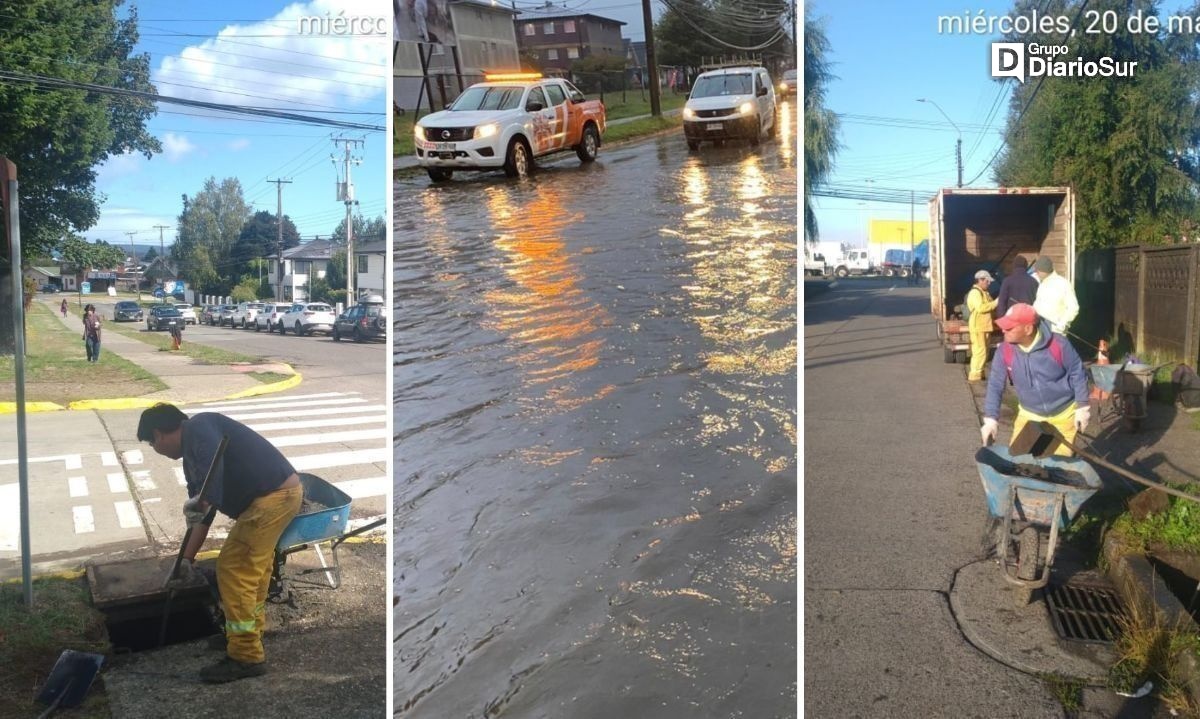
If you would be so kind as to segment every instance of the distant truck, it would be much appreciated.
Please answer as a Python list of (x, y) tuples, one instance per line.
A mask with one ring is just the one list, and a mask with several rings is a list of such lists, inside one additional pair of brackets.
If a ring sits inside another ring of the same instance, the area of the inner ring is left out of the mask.
[(869, 257), (866, 249), (851, 249), (830, 262), (833, 274), (839, 278), (845, 278), (849, 276), (861, 276), (875, 274), (876, 269)]
[[(1075, 266), (1075, 200), (1073, 191), (1066, 187), (1029, 187), (980, 189), (949, 188), (941, 190), (929, 201), (930, 223), (929, 268), (931, 312), (937, 323), (937, 334), (943, 346), (945, 363), (967, 362), (970, 344), (962, 307), (977, 270), (986, 269), (997, 279), (1017, 255), (1025, 256), (1030, 265), (1040, 254), (1049, 257), (1058, 273), (1073, 283)], [(1003, 335), (996, 331), (989, 342), (993, 346), (999, 344)]]
[(912, 250), (904, 249), (889, 249), (885, 251), (880, 267), (881, 273), (886, 277), (897, 276), (907, 278), (911, 274), (914, 255), (919, 260), (923, 270), (928, 267), (928, 241), (924, 240)]
[(823, 277), (828, 274), (829, 268), (824, 256), (821, 252), (812, 253), (806, 247), (805, 251), (804, 272), (806, 276), (816, 276)]

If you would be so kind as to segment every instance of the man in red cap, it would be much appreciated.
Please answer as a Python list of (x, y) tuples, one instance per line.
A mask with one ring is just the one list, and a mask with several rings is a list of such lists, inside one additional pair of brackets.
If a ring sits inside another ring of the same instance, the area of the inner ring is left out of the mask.
[[(1020, 303), (1010, 307), (1004, 316), (995, 321), (1004, 333), (1004, 341), (996, 351), (988, 379), (981, 436), (985, 446), (996, 438), (1001, 401), (1006, 382), (1010, 377), (1018, 397), (1019, 405), (1012, 436), (1017, 436), (1028, 421), (1047, 421), (1054, 425), (1070, 443), (1077, 433), (1084, 430), (1090, 420), (1089, 390), (1081, 359), (1069, 342), (1061, 335), (1052, 333), (1049, 322), (1039, 317), (1031, 305)], [(1055, 454), (1071, 455), (1070, 449), (1062, 445)]]

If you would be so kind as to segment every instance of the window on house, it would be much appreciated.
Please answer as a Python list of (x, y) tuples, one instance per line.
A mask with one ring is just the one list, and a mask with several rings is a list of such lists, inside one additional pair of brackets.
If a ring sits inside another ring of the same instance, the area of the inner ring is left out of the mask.
[(356, 272), (360, 274), (368, 272), (368, 255), (356, 255)]
[(554, 22), (546, 22), (543, 27), (543, 33), (547, 35), (555, 34)]
[(311, 269), (311, 261), (294, 261), (294, 274), (299, 275), (306, 275), (310, 273)]
[(275, 260), (269, 260), (268, 273), (272, 279), (276, 277), (277, 267)]
[(579, 58), (579, 49), (576, 47), (571, 47), (567, 49), (567, 57), (570, 59), (575, 59)]
[(576, 33), (576, 24), (574, 20), (568, 20), (563, 22), (563, 33)]
[(559, 57), (558, 50), (554, 48), (546, 50), (546, 58), (549, 60), (558, 60)]
[(536, 31), (535, 27), (533, 23), (527, 23), (523, 26), (524, 28), (524, 35), (528, 37), (529, 36), (534, 36)]

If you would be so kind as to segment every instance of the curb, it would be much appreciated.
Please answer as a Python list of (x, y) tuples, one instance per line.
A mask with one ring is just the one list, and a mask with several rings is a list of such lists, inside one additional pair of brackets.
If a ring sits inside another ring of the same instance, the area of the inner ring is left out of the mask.
[[(167, 403), (182, 406), (247, 398), (284, 391), (300, 385), (302, 381), (302, 375), (289, 365), (283, 364), (292, 374), (286, 379), (240, 391), (226, 396), (208, 399), (194, 400), (190, 402), (172, 401), (168, 399), (122, 398), (87, 400), (80, 400), (69, 403), (66, 407), (53, 403), (45, 402), (25, 402), (26, 412), (74, 411), (83, 410), (111, 410), (144, 409), (160, 403)], [(2, 402), (0, 406), (0, 414), (11, 414), (16, 412), (17, 406), (15, 402)]]

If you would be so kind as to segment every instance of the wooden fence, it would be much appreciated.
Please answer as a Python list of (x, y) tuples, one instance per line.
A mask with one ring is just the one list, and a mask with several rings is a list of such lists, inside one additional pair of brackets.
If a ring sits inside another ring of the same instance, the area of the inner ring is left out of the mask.
[(1128, 337), (1137, 352), (1154, 351), (1195, 366), (1200, 358), (1200, 245), (1138, 246), (1118, 247), (1115, 252), (1115, 283), (1114, 324), (1118, 339)]

